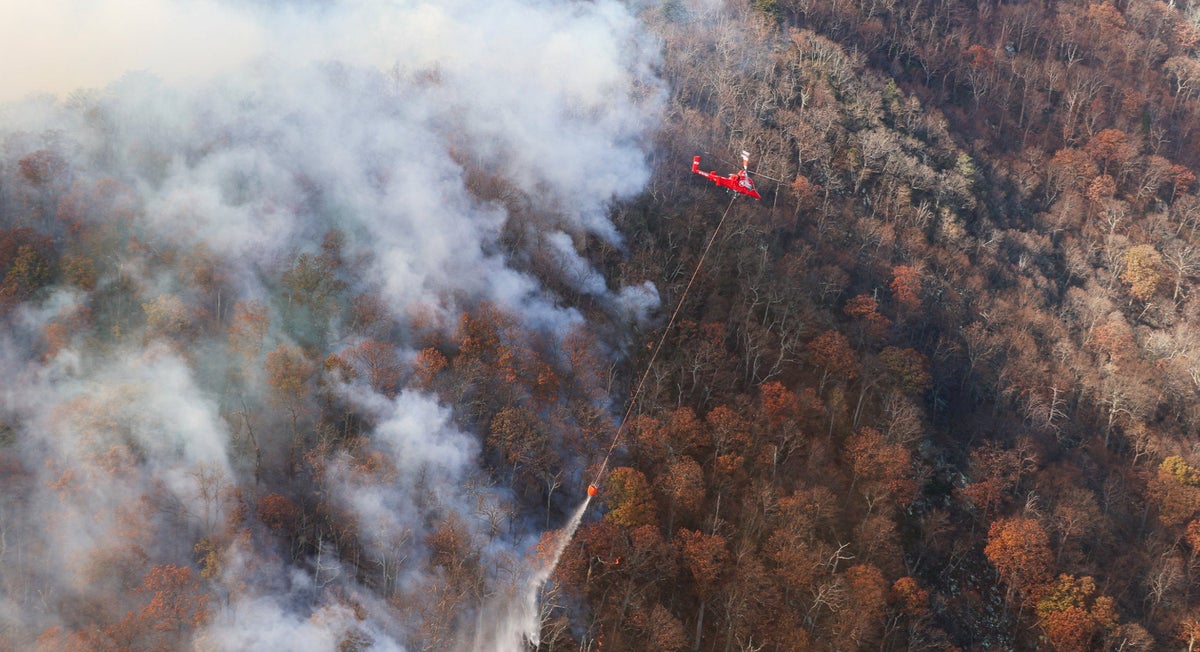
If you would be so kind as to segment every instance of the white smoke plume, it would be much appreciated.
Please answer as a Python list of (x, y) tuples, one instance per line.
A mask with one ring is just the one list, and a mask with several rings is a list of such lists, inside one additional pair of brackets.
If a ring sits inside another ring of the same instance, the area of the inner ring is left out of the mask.
[[(261, 367), (247, 371), (223, 345), (191, 334), (232, 321), (236, 302), (266, 307), (258, 350), (298, 351), (317, 361), (362, 339), (332, 317), (310, 334), (286, 329), (293, 301), (280, 299), (279, 277), (300, 255), (319, 256), (326, 233), (341, 233), (340, 257), (358, 272), (349, 293), (375, 293), (399, 328), (390, 338), (409, 346), (408, 320), (449, 334), (460, 311), (485, 300), (521, 317), (523, 326), (559, 340), (584, 316), (538, 280), (538, 252), (547, 252), (563, 287), (604, 300), (617, 320), (640, 320), (658, 303), (654, 287), (610, 288), (577, 246), (594, 239), (620, 245), (607, 208), (639, 192), (649, 176), (645, 149), (661, 109), (656, 40), (643, 29), (633, 9), (620, 1), (482, 0), (240, 3), (215, 0), (52, 0), (7, 8), (0, 35), (0, 230), (28, 229), (53, 247), (90, 228), (93, 280), (46, 288), (0, 313), (0, 577), (0, 642), (28, 648), (39, 637), (98, 646), (96, 635), (149, 646), (180, 643), (137, 628), (137, 601), (118, 596), (164, 595), (212, 614), (193, 638), (198, 649), (404, 649), (416, 642), (470, 647), (509, 632), (490, 649), (523, 649), (537, 625), (522, 608), (518, 627), (468, 618), (449, 621), (472, 632), (431, 630), (436, 614), (394, 607), (456, 590), (525, 596), (534, 567), (525, 554), (538, 535), (512, 516), (512, 494), (490, 483), (481, 461), (482, 437), (455, 426), (456, 407), (414, 388), (390, 393), (350, 377), (321, 391), (352, 406), (367, 424), (358, 454), (330, 454), (308, 495), (359, 527), (353, 546), (335, 528), (299, 545), (316, 553), (294, 565), (276, 538), (297, 517), (283, 501), (273, 515), (246, 512), (245, 505), (268, 498), (281, 470), (315, 464), (294, 447), (300, 430), (317, 428), (305, 407), (268, 388)], [(469, 560), (437, 558), (459, 540), (483, 552)], [(130, 623), (98, 634), (86, 629), (93, 622)], [(48, 151), (45, 180), (28, 162)], [(134, 570), (161, 567), (174, 584)], [(205, 597), (188, 592), (198, 581), (217, 588)], [(362, 567), (381, 579), (368, 586), (355, 577)]]

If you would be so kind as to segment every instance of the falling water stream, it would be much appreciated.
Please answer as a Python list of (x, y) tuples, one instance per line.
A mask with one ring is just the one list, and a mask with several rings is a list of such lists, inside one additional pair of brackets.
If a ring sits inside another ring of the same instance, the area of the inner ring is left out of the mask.
[(630, 400), (625, 414), (617, 428), (594, 481), (588, 488), (587, 494), (558, 535), (553, 548), (545, 564), (536, 570), (525, 585), (518, 605), (506, 605), (501, 609), (510, 615), (502, 619), (493, 639), (489, 641), (476, 640), (473, 646), (473, 652), (518, 652), (531, 646), (535, 648), (540, 644), (541, 622), (538, 599), (545, 584), (553, 573), (563, 553), (575, 534), (590, 503), (595, 487), (599, 486), (611, 457), (621, 437), (655, 361), (706, 258), (733, 204), (731, 199), (700, 257), (692, 274), (647, 364), (645, 371)]
[(538, 599), (543, 586), (554, 571), (566, 547), (572, 539), (591, 500), (590, 494), (584, 500), (572, 515), (558, 536), (551, 554), (546, 564), (531, 577), (523, 597), (525, 602), (525, 612), (530, 615), (530, 627), (526, 630), (528, 641), (536, 648), (540, 641), (540, 635), (541, 625), (539, 616)]

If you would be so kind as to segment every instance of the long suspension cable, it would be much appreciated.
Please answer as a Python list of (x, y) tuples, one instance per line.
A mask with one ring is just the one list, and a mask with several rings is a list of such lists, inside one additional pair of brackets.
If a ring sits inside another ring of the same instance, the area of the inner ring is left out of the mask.
[(655, 361), (688, 295), (721, 228), (736, 198), (736, 194), (730, 201), (701, 255), (688, 282), (683, 291), (669, 320), (660, 337), (642, 376), (631, 397), (626, 411), (618, 426), (598, 472), (592, 486), (598, 487), (609, 462), (611, 456), (617, 445), (637, 403), (644, 386), (650, 374)]

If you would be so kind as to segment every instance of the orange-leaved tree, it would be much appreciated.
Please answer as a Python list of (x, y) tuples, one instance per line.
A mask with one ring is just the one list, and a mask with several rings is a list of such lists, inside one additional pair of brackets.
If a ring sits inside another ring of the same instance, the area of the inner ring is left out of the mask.
[(610, 472), (604, 481), (606, 501), (610, 511), (604, 516), (605, 520), (627, 528), (634, 528), (641, 525), (654, 524), (657, 519), (656, 507), (650, 485), (643, 473), (630, 467), (618, 467)]
[(1035, 609), (1041, 626), (1054, 649), (1065, 652), (1095, 649), (1103, 633), (1116, 627), (1117, 615), (1113, 598), (1096, 594), (1096, 584), (1091, 577), (1076, 578), (1062, 573), (1056, 581), (1040, 590)]
[(1007, 586), (1006, 601), (1010, 603), (1016, 591), (1028, 596), (1032, 589), (1047, 579), (1053, 558), (1047, 534), (1041, 525), (1033, 519), (1022, 517), (1011, 517), (995, 520), (989, 528), (987, 543), (984, 550), (985, 554)]

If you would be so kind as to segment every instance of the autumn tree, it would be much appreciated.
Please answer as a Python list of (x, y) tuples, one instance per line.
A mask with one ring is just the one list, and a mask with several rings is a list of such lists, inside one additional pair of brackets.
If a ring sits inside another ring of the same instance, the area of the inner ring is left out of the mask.
[(313, 342), (324, 338), (337, 311), (341, 294), (346, 286), (345, 282), (338, 278), (336, 266), (328, 256), (302, 253), (295, 257), (292, 265), (280, 275), (282, 310), (295, 335), (306, 341)]
[(147, 573), (138, 592), (150, 596), (150, 600), (142, 612), (142, 617), (152, 629), (168, 632), (180, 633), (204, 624), (209, 614), (208, 606), (211, 597), (200, 588), (191, 568), (168, 564), (155, 566)]
[(903, 445), (887, 441), (883, 434), (873, 428), (863, 427), (846, 440), (846, 455), (853, 473), (854, 484), (867, 502), (868, 512), (872, 511), (878, 501), (883, 500), (896, 507), (903, 507), (916, 496), (917, 485), (911, 478), (911, 454)]
[(929, 388), (932, 381), (928, 359), (921, 353), (911, 348), (902, 348), (888, 346), (880, 352), (879, 359), (883, 366), (890, 376), (891, 385), (908, 394), (919, 395)]
[(891, 601), (895, 603), (901, 612), (909, 616), (920, 616), (926, 613), (929, 608), (929, 591), (921, 587), (920, 583), (913, 577), (907, 576), (898, 579), (892, 584), (889, 595)]
[(891, 325), (891, 320), (878, 312), (878, 301), (873, 297), (865, 294), (856, 296), (847, 301), (843, 310), (844, 314), (851, 319), (853, 331), (860, 343), (881, 338), (886, 334)]
[(284, 496), (276, 493), (270, 493), (259, 499), (257, 507), (257, 514), (260, 520), (274, 531), (286, 530), (299, 514), (299, 509), (291, 500)]
[(399, 391), (403, 374), (402, 366), (395, 346), (387, 342), (370, 339), (361, 342), (344, 353), (343, 357), (353, 362), (373, 390), (390, 398), (394, 398)]
[(1200, 509), (1200, 471), (1188, 463), (1179, 455), (1168, 457), (1160, 464), (1154, 477), (1149, 480), (1147, 489), (1157, 509), (1159, 521), (1168, 526), (1177, 526), (1189, 521)]
[(834, 627), (835, 631), (834, 647), (838, 649), (864, 649), (877, 645), (884, 619), (889, 585), (878, 568), (869, 564), (857, 564), (848, 568), (844, 575), (846, 595), (844, 608), (837, 616)]
[(44, 186), (62, 177), (67, 171), (69, 167), (65, 159), (57, 152), (47, 149), (40, 149), (21, 158), (18, 162), (18, 166), (21, 176), (30, 183), (36, 186)]
[(1127, 135), (1119, 129), (1108, 128), (1100, 131), (1088, 141), (1085, 149), (1099, 164), (1100, 174), (1111, 174), (1115, 172), (1118, 176), (1125, 170), (1123, 169), (1136, 154), (1136, 148), (1130, 143)]
[(1007, 449), (992, 441), (987, 442), (973, 450), (970, 455), (970, 472), (969, 483), (962, 490), (962, 495), (987, 517), (996, 512), (999, 507), (1013, 499), (1022, 479), (1037, 469), (1038, 459), (1035, 449), (1027, 438), (1023, 438), (1013, 447)]
[(667, 430), (660, 419), (650, 415), (643, 414), (633, 416), (628, 422), (626, 430), (630, 442), (636, 454), (640, 459), (640, 464), (646, 468), (655, 470), (664, 463), (667, 458), (675, 454), (668, 436)]
[(47, 631), (38, 642), (41, 649), (99, 649), (110, 650), (143, 649), (158, 650), (179, 649), (188, 646), (192, 633), (206, 623), (211, 613), (210, 604), (212, 595), (203, 590), (190, 567), (171, 564), (162, 564), (151, 567), (133, 593), (146, 601), (140, 609), (130, 611), (120, 620), (103, 627), (92, 627), (65, 638)]
[(812, 387), (805, 388), (797, 394), (777, 381), (770, 381), (759, 386), (758, 414), (763, 421), (761, 428), (768, 445), (759, 453), (764, 461), (768, 461), (773, 473), (806, 443), (806, 430), (817, 425), (826, 408)]
[(0, 243), (0, 271), (4, 272), (0, 280), (0, 309), (27, 300), (39, 289), (51, 281), (51, 262), (45, 247), (39, 247), (34, 244), (19, 244), (8, 261), (3, 256), (3, 243)]
[(922, 278), (921, 271), (912, 265), (895, 265), (892, 270), (892, 279), (889, 288), (900, 307), (906, 311), (913, 311), (920, 307), (922, 287)]
[(95, 263), (90, 257), (80, 254), (66, 254), (60, 261), (61, 272), (66, 282), (85, 291), (90, 291), (96, 289), (98, 274)]
[(729, 555), (726, 541), (723, 536), (684, 529), (680, 529), (677, 537), (682, 563), (695, 587), (695, 592), (701, 604), (697, 616), (695, 641), (698, 647), (703, 628), (704, 617), (707, 604), (713, 596), (726, 565)]
[(266, 355), (264, 367), (272, 401), (277, 405), (285, 408), (290, 416), (292, 425), (293, 437), (298, 436), (298, 426), (303, 406), (307, 398), (306, 386), (316, 371), (315, 365), (300, 348), (292, 345), (282, 344)]
[(383, 300), (378, 294), (364, 294), (355, 295), (350, 301), (350, 323), (348, 327), (350, 331), (368, 338), (381, 338), (385, 336), (391, 323), (388, 317), (388, 312)]
[(698, 514), (703, 504), (706, 492), (703, 473), (699, 463), (689, 456), (681, 456), (667, 466), (666, 471), (658, 476), (656, 483), (663, 495), (667, 498), (668, 508), (667, 528), (673, 531), (673, 521), (676, 508), (680, 510), (685, 518)]
[(1148, 302), (1156, 295), (1165, 281), (1165, 268), (1161, 255), (1152, 245), (1144, 244), (1132, 247), (1122, 255), (1123, 270), (1120, 277), (1129, 287), (1130, 295), (1139, 301)]
[(480, 305), (472, 313), (464, 313), (460, 316), (455, 336), (459, 346), (460, 354), (468, 356), (485, 356), (493, 353), (500, 347), (502, 331), (512, 322), (497, 306), (485, 303)]
[(1096, 594), (1097, 586), (1091, 577), (1076, 578), (1067, 574), (1061, 574), (1056, 581), (1039, 590), (1035, 608), (1039, 623), (1054, 649), (1064, 651), (1082, 651), (1096, 649), (1104, 633), (1115, 628), (1117, 624), (1117, 615), (1114, 601), (1109, 597)]
[(490, 424), (487, 444), (498, 452), (514, 474), (528, 482), (543, 484), (548, 498), (557, 487), (562, 464), (550, 443), (545, 428), (533, 412), (525, 408), (504, 408), (497, 413)]
[(746, 470), (747, 454), (751, 452), (750, 447), (751, 438), (749, 423), (734, 411), (725, 406), (718, 406), (705, 415), (705, 430), (710, 434), (711, 466), (711, 485), (718, 491), (720, 495), (743, 484), (746, 479)]
[(1181, 618), (1176, 634), (1179, 641), (1186, 643), (1188, 652), (1194, 652), (1200, 645), (1200, 613), (1193, 612)]
[(687, 646), (687, 639), (682, 622), (661, 604), (656, 604), (651, 611), (648, 624), (649, 636), (649, 641), (653, 648), (665, 652), (679, 652)]
[(627, 528), (633, 528), (641, 525), (654, 523), (657, 518), (656, 508), (650, 484), (643, 473), (631, 467), (618, 467), (609, 472), (604, 481), (605, 489), (605, 501), (610, 509), (604, 516), (605, 520)]
[[(624, 529), (607, 519), (582, 523), (564, 550), (553, 575), (556, 579), (580, 594), (592, 596), (610, 589), (618, 571), (614, 563), (619, 555), (621, 542), (627, 540)], [(544, 547), (550, 546), (548, 541)]]
[(477, 603), (484, 588), (484, 578), (481, 567), (480, 544), (468, 525), (456, 514), (451, 513), (426, 535), (424, 542), (429, 555), (429, 572), (439, 573), (443, 580), (434, 584), (422, 608), (423, 637), (428, 645), (446, 646), (453, 636), (453, 630), (467, 607)]
[(1029, 596), (1031, 590), (1047, 578), (1053, 559), (1047, 534), (1038, 521), (1023, 517), (999, 518), (990, 525), (984, 553), (1008, 587), (1007, 602), (1011, 602), (1015, 591)]
[(449, 362), (445, 355), (435, 348), (427, 347), (418, 352), (413, 371), (415, 382), (418, 387), (427, 390), (432, 389), (437, 375), (449, 366)]
[(147, 337), (173, 338), (182, 334), (191, 322), (191, 316), (187, 308), (179, 297), (170, 293), (165, 293), (148, 302), (141, 304), (146, 317)]
[(1078, 149), (1068, 147), (1057, 151), (1050, 160), (1048, 168), (1051, 187), (1059, 191), (1066, 190), (1082, 193), (1085, 184), (1097, 176), (1098, 171), (1093, 158), (1083, 151)]
[(240, 363), (244, 375), (258, 366), (264, 339), (269, 329), (270, 324), (266, 306), (260, 302), (246, 301), (238, 301), (235, 305), (227, 332), (229, 347)]
[(823, 392), (827, 380), (832, 376), (839, 379), (852, 380), (856, 377), (859, 371), (858, 358), (846, 336), (835, 330), (829, 330), (822, 333), (808, 343), (807, 347), (812, 363), (822, 370), (822, 374), (818, 383), (818, 392)]

